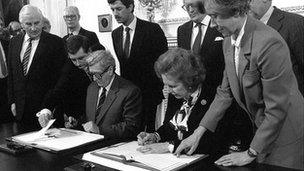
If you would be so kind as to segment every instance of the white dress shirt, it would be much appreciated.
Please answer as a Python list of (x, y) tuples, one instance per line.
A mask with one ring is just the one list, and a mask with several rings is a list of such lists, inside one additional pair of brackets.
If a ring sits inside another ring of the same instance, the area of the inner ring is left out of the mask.
[[(39, 43), (40, 38), (41, 37), (37, 38), (33, 40), (32, 39), (32, 44), (31, 51), (28, 64), (27, 66), (27, 70), (26, 73), (28, 72), (30, 67), (33, 60), (33, 56), (34, 56), (36, 50)], [(28, 45), (30, 41), (29, 42), (30, 38), (27, 34), (25, 34), (24, 39), (22, 46), (22, 48), (20, 54), (20, 58), (21, 62), (22, 62), (24, 55), (26, 51)]]
[[(201, 24), (202, 22), (201, 30), (202, 28), (202, 32), (201, 45), (203, 41), (208, 27), (209, 23), (211, 19), (210, 16), (207, 15), (202, 21)], [(194, 42), (199, 31), (197, 26), (196, 25), (195, 21), (193, 24), (191, 39), (191, 47), (193, 46)]]
[(263, 17), (259, 20), (265, 24), (267, 24), (267, 23), (269, 20), (274, 10), (274, 8), (272, 5), (263, 16)]
[(236, 70), (237, 77), (238, 75), (239, 59), (239, 55), (241, 47), (240, 46), (241, 41), (244, 34), (244, 29), (247, 19), (247, 18), (246, 16), (245, 22), (243, 24), (242, 28), (239, 33), (237, 38), (235, 40), (233, 36), (231, 36), (231, 43), (234, 47), (234, 58)]

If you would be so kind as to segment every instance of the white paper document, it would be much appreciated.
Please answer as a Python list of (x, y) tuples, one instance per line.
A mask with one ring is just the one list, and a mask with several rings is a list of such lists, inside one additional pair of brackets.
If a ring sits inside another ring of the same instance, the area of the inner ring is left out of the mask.
[(92, 142), (103, 139), (105, 137), (102, 135), (89, 133), (82, 131), (75, 130), (63, 128), (53, 128), (46, 131), (41, 135), (40, 131), (23, 134), (12, 137), (12, 140), (20, 143), (23, 144), (29, 145), (34, 147), (56, 152), (69, 149), (72, 148)]
[(154, 170), (176, 170), (181, 168), (200, 159), (204, 158), (205, 155), (197, 155), (189, 156), (183, 155), (178, 158), (174, 155), (170, 153), (160, 154), (144, 154), (136, 150), (136, 149), (140, 147), (136, 141), (127, 143), (114, 145), (90, 152), (84, 154), (83, 159), (89, 161), (109, 167), (121, 170), (127, 170), (134, 169), (133, 167), (139, 170), (152, 170), (144, 167), (136, 167), (129, 162), (119, 162), (119, 160), (111, 160), (111, 156), (123, 156), (124, 159), (131, 159), (142, 164), (149, 167), (154, 168)]

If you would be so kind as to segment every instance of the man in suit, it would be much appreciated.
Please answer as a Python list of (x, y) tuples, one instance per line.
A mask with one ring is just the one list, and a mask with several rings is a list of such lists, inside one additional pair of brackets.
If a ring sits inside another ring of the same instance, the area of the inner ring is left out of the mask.
[(86, 116), (85, 123), (82, 125), (85, 131), (105, 135), (106, 138), (117, 139), (121, 141), (131, 139), (135, 139), (139, 129), (141, 118), (141, 112), (142, 106), (140, 89), (130, 82), (115, 74), (115, 61), (109, 51), (96, 51), (89, 55), (87, 60), (89, 64), (89, 71), (93, 76), (94, 82), (90, 84), (87, 91), (86, 110)]
[(144, 118), (142, 127), (146, 126), (147, 130), (154, 130), (154, 126), (156, 110), (157, 105), (162, 101), (162, 86), (160, 81), (157, 77), (154, 72), (153, 66), (158, 57), (168, 49), (166, 38), (162, 30), (158, 24), (153, 23), (142, 20), (134, 16), (133, 12), (134, 10), (134, 0), (108, 0), (110, 7), (117, 22), (122, 24), (121, 26), (112, 31), (112, 36), (114, 49), (121, 66), (121, 76), (126, 79), (131, 81), (141, 89), (143, 96), (143, 116)]
[(222, 118), (225, 111), (230, 105), (233, 99), (237, 100), (238, 105), (243, 108), (251, 119), (257, 130), (255, 134), (248, 150), (223, 156), (214, 163), (225, 166), (241, 166), (250, 163), (257, 157), (258, 162), (291, 168), (304, 169), (303, 162), (304, 107), (303, 105), (304, 101), (303, 97), (298, 89), (296, 78), (292, 69), (288, 46), (282, 37), (276, 31), (247, 15), (249, 8), (249, 1), (245, 0), (235, 0), (231, 1), (225, 0), (205, 0), (206, 13), (211, 16), (212, 26), (217, 28), (221, 32), (225, 38), (223, 46), (225, 61), (225, 68), (223, 80), (221, 85), (217, 90), (217, 94), (209, 109), (201, 121), (200, 125), (194, 132), (194, 133), (182, 142), (176, 153), (180, 153), (184, 149), (190, 148), (189, 155), (195, 150), (201, 137), (207, 129), (213, 132), (217, 126), (218, 120)]
[[(102, 50), (100, 46), (90, 47), (90, 44), (88, 38), (80, 35), (74, 35), (69, 38), (66, 43), (68, 53), (69, 57), (66, 62), (63, 68), (62, 73), (56, 85), (53, 90), (48, 93), (45, 97), (42, 104), (42, 110), (38, 112), (40, 126), (44, 127), (53, 116), (53, 111), (59, 107), (63, 111), (56, 112), (57, 116), (56, 117), (62, 121), (63, 117), (63, 113), (67, 115), (68, 118), (65, 123), (65, 127), (73, 127), (77, 125), (76, 119), (77, 120), (85, 115), (85, 110), (86, 92), (89, 85), (93, 80), (92, 76), (89, 75), (88, 68), (86, 61), (87, 56), (93, 51)], [(56, 122), (60, 125), (62, 122)]]
[(203, 4), (201, 0), (183, 0), (183, 8), (188, 14), (191, 20), (178, 27), (177, 38), (178, 46), (188, 50), (192, 50), (192, 51), (200, 56), (202, 61), (205, 66), (207, 72), (205, 81), (211, 86), (215, 88), (220, 84), (222, 78), (224, 67), (224, 59), (222, 51), (222, 42), (223, 38), (221, 34), (214, 28), (210, 28), (210, 17), (205, 14), (205, 10)]
[(30, 130), (38, 129), (40, 127), (35, 115), (38, 111), (45, 94), (54, 87), (60, 75), (62, 67), (67, 57), (63, 40), (57, 36), (42, 31), (42, 13), (38, 8), (30, 5), (27, 5), (22, 8), (19, 15), (19, 19), (24, 30), (25, 30), (25, 34), (21, 34), (14, 37), (10, 41), (8, 57), (8, 69), (9, 73), (8, 78), (8, 101), (15, 119), (23, 125), (25, 129)]
[(251, 9), (249, 14), (258, 19), (269, 26), (278, 31), (285, 40), (288, 46), (290, 51), (290, 55), (293, 67), (293, 70), (295, 74), (297, 79), (300, 92), (304, 95), (304, 36), (304, 17), (300, 15), (283, 11), (273, 6), (272, 5), (272, 0), (251, 0), (250, 7)]
[(102, 50), (103, 49), (105, 48), (100, 44), (97, 36), (96, 33), (89, 31), (81, 27), (79, 22), (80, 18), (80, 16), (78, 8), (75, 6), (69, 6), (64, 9), (64, 13), (63, 17), (68, 29), (68, 34), (62, 38), (66, 41), (71, 35), (81, 35), (87, 37), (89, 41), (89, 47), (97, 45), (102, 46)]

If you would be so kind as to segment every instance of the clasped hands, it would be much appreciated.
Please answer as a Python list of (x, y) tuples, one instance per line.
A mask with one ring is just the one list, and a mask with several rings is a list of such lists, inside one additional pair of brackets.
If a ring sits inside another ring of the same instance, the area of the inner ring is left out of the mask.
[[(41, 127), (45, 127), (48, 123), (53, 117), (53, 113), (48, 109), (43, 109), (37, 113), (36, 116), (38, 117), (38, 121)], [(73, 117), (71, 116), (67, 116), (65, 113), (64, 115), (64, 122), (65, 122), (64, 124), (66, 128), (74, 128), (78, 125), (78, 121)]]

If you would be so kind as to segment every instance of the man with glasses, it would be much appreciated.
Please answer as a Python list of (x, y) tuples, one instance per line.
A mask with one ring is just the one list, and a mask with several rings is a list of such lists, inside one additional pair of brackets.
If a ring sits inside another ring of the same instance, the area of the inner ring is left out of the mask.
[(96, 51), (89, 55), (87, 61), (89, 64), (89, 71), (93, 76), (94, 81), (89, 86), (87, 91), (86, 112), (86, 117), (84, 123), (82, 125), (85, 131), (104, 135), (106, 138), (117, 139), (121, 141), (132, 139), (134, 140), (139, 132), (141, 117), (142, 101), (140, 89), (132, 83), (115, 74), (115, 61), (110, 52), (101, 50), (102, 51)]
[[(63, 126), (63, 116), (65, 116), (65, 126), (71, 128), (77, 125), (76, 121), (84, 115), (85, 111), (85, 107), (86, 91), (88, 87), (92, 80), (92, 76), (89, 75), (86, 59), (88, 55), (91, 51), (101, 50), (101, 47), (97, 45), (97, 46), (90, 47), (88, 38), (80, 35), (77, 35), (69, 37), (66, 44), (69, 56), (63, 69), (62, 74), (56, 85), (54, 89), (48, 93), (43, 101), (42, 106), (42, 110), (37, 113), (38, 119), (41, 126), (44, 127), (51, 118), (53, 117), (57, 118), (57, 126)], [(52, 112), (56, 108), (56, 113)], [(54, 113), (57, 116), (53, 116)]]
[(81, 35), (87, 37), (89, 41), (89, 46), (95, 46), (97, 45), (102, 46), (102, 49), (105, 49), (99, 42), (98, 38), (96, 34), (96, 33), (89, 31), (81, 27), (79, 22), (80, 18), (80, 16), (78, 8), (75, 6), (69, 6), (64, 9), (64, 13), (63, 17), (68, 29), (68, 34), (62, 38), (66, 41), (71, 35)]

